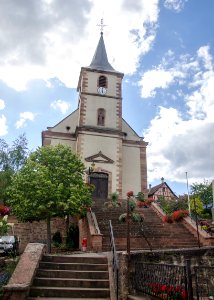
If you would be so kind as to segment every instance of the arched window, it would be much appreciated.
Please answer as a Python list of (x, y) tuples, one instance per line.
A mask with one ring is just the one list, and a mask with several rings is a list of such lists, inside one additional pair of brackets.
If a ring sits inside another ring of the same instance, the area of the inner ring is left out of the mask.
[(100, 87), (104, 87), (107, 88), (107, 78), (104, 76), (99, 76), (98, 82), (98, 86)]
[(105, 109), (101, 108), (100, 107), (97, 111), (97, 125), (100, 126), (104, 126), (105, 124)]

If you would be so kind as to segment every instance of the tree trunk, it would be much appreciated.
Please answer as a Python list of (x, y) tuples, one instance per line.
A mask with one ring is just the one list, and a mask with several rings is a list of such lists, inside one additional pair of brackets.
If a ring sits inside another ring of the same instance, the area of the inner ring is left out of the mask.
[(51, 253), (51, 222), (50, 224), (51, 218), (49, 217), (47, 217), (47, 253)]

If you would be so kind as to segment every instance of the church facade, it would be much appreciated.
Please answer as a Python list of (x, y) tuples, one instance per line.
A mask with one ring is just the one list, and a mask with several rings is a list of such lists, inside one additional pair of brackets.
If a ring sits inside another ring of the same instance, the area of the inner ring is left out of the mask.
[(42, 145), (55, 145), (59, 143), (69, 145), (73, 151), (77, 153), (85, 165), (87, 170), (85, 180), (95, 185), (94, 197), (106, 199), (114, 192), (119, 193), (119, 198), (125, 198), (128, 191), (132, 190), (136, 194), (139, 192), (147, 193), (147, 172), (146, 151), (147, 143), (139, 136), (135, 132), (122, 117), (122, 82), (124, 74), (115, 70), (108, 61), (107, 55), (102, 32), (91, 64), (87, 67), (82, 67), (80, 72), (77, 90), (79, 94), (78, 108), (76, 110), (53, 127), (48, 127), (47, 130), (42, 132)]

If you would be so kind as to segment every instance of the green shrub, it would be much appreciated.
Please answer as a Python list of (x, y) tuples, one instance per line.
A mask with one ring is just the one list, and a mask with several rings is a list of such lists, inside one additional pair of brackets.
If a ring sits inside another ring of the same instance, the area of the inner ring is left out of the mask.
[(56, 247), (59, 247), (62, 243), (62, 237), (60, 232), (58, 231), (56, 232), (55, 232), (52, 238), (53, 245)]
[(71, 224), (69, 227), (69, 229), (67, 233), (66, 242), (66, 247), (69, 249), (78, 249), (79, 247), (79, 230), (78, 225), (74, 224)]

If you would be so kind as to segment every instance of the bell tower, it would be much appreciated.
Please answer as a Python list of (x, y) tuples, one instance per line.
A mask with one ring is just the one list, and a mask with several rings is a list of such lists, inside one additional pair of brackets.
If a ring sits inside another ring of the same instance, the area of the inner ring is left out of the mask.
[(87, 67), (82, 67), (80, 73), (78, 85), (77, 89), (79, 93), (79, 125), (77, 129), (78, 133), (77, 142), (77, 152), (83, 160), (91, 156), (95, 155), (100, 152), (107, 157), (113, 162), (106, 164), (106, 161), (95, 162), (96, 170), (102, 173), (107, 173), (113, 180), (108, 186), (108, 194), (116, 191), (121, 194), (122, 190), (122, 186), (119, 187), (119, 182), (122, 183), (122, 178), (121, 159), (119, 158), (122, 148), (122, 89), (121, 91), (123, 74), (115, 70), (108, 61), (102, 30), (99, 41), (90, 65)]

